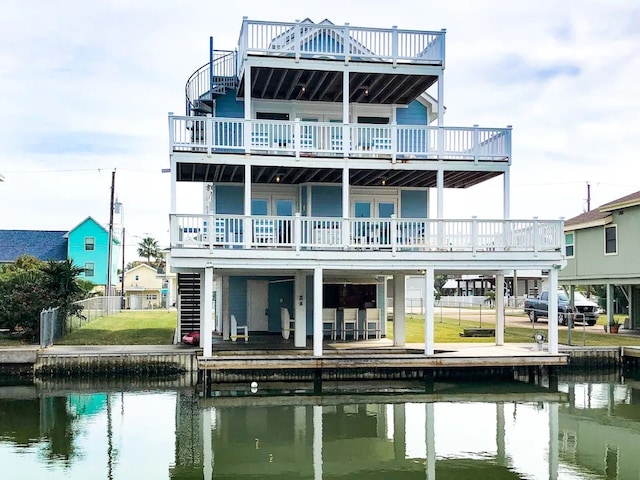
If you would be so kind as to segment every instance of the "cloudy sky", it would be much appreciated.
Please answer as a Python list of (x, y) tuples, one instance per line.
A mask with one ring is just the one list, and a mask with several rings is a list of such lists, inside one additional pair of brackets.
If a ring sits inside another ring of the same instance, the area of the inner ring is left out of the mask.
[[(7, 177), (0, 185), (0, 229), (37, 229), (68, 230), (89, 215), (106, 225), (108, 221), (111, 172), (116, 169), (116, 194), (124, 206), (125, 224), (130, 242), (149, 234), (168, 245), (169, 177), (160, 170), (169, 166), (167, 112), (184, 113), (184, 83), (191, 73), (207, 61), (210, 35), (217, 49), (235, 49), (243, 15), (255, 20), (288, 21), (307, 18), (371, 27), (432, 30), (447, 29), (447, 61), (445, 75), (445, 125), (499, 127), (513, 124), (513, 160), (511, 174), (511, 218), (571, 218), (586, 209), (587, 184), (591, 185), (592, 208), (640, 189), (640, 92), (640, 4), (635, 0), (516, 1), (512, 0), (390, 0), (300, 2), (296, 1), (130, 0), (4, 0), (0, 17), (0, 173)], [(498, 179), (467, 191), (445, 195), (445, 217), (499, 218), (502, 214), (502, 180)]]

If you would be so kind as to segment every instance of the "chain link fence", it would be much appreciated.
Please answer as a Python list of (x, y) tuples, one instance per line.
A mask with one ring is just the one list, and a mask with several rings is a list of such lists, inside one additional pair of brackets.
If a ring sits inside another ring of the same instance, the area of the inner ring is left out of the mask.
[(116, 314), (121, 311), (121, 297), (117, 296), (112, 296), (106, 297), (93, 297), (73, 303), (81, 307), (81, 311), (79, 315), (73, 315), (66, 318), (61, 318), (59, 307), (43, 310), (40, 315), (40, 347), (45, 347), (51, 345), (56, 341), (65, 335), (84, 326), (97, 318)]

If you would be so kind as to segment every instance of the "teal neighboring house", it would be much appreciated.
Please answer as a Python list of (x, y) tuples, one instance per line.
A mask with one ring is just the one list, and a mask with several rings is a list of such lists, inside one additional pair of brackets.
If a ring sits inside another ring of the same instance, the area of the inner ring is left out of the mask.
[(559, 283), (567, 286), (588, 285), (607, 285), (607, 312), (613, 312), (614, 289), (621, 289), (629, 303), (629, 323), (625, 326), (636, 329), (640, 327), (640, 257), (638, 253), (640, 234), (640, 190), (605, 204), (568, 220), (564, 222), (566, 267), (559, 274)]
[[(67, 257), (76, 265), (84, 269), (84, 273), (79, 276), (88, 280), (97, 285), (107, 285), (107, 267), (109, 255), (108, 245), (109, 241), (109, 231), (90, 216), (67, 233), (68, 245)], [(111, 282), (112, 286), (118, 282), (117, 269), (117, 261), (119, 257), (119, 242), (114, 238), (112, 242), (111, 263)]]

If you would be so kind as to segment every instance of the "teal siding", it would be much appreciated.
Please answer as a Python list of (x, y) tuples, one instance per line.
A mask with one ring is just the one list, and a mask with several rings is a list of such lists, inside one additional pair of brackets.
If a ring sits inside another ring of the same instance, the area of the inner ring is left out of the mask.
[(401, 218), (428, 218), (427, 192), (426, 190), (401, 190)]
[(217, 117), (234, 118), (244, 118), (244, 101), (238, 101), (236, 95), (237, 94), (236, 90), (228, 90), (226, 94), (216, 98), (215, 114)]
[(247, 325), (247, 277), (229, 277), (229, 315), (235, 315), (238, 325)]
[(341, 186), (325, 186), (315, 185), (311, 187), (311, 215), (315, 217), (342, 217), (342, 191)]
[(216, 213), (223, 214), (238, 215), (244, 213), (244, 188), (240, 186), (228, 185), (217, 185), (215, 193), (216, 207)]
[[(94, 276), (87, 276), (83, 273), (79, 276), (92, 282), (97, 285), (107, 285), (108, 245), (108, 231), (91, 218), (87, 219), (68, 233), (68, 258), (72, 260), (74, 264), (83, 269), (87, 263), (94, 263)], [(119, 249), (115, 241), (112, 250), (112, 286), (118, 282), (117, 271), (117, 266), (119, 255)], [(93, 237), (95, 246), (94, 250), (85, 250), (85, 237)]]
[(280, 307), (287, 307), (292, 318), (295, 314), (295, 306), (293, 302), (294, 288), (294, 281), (282, 281), (282, 278), (272, 279), (281, 281), (269, 283), (268, 296), (268, 307), (269, 311), (268, 326), (269, 332), (281, 333), (281, 316)]
[(409, 104), (407, 108), (398, 108), (396, 111), (396, 123), (399, 125), (428, 125), (428, 113), (427, 108), (418, 101), (415, 100)]

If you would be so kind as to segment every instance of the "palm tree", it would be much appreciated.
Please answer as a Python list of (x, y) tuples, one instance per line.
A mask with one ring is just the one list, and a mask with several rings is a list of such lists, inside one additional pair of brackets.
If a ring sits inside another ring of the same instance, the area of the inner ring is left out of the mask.
[(151, 265), (151, 257), (157, 258), (160, 254), (160, 250), (159, 246), (158, 241), (151, 237), (145, 237), (139, 242), (137, 252), (139, 256), (147, 259), (147, 265)]

